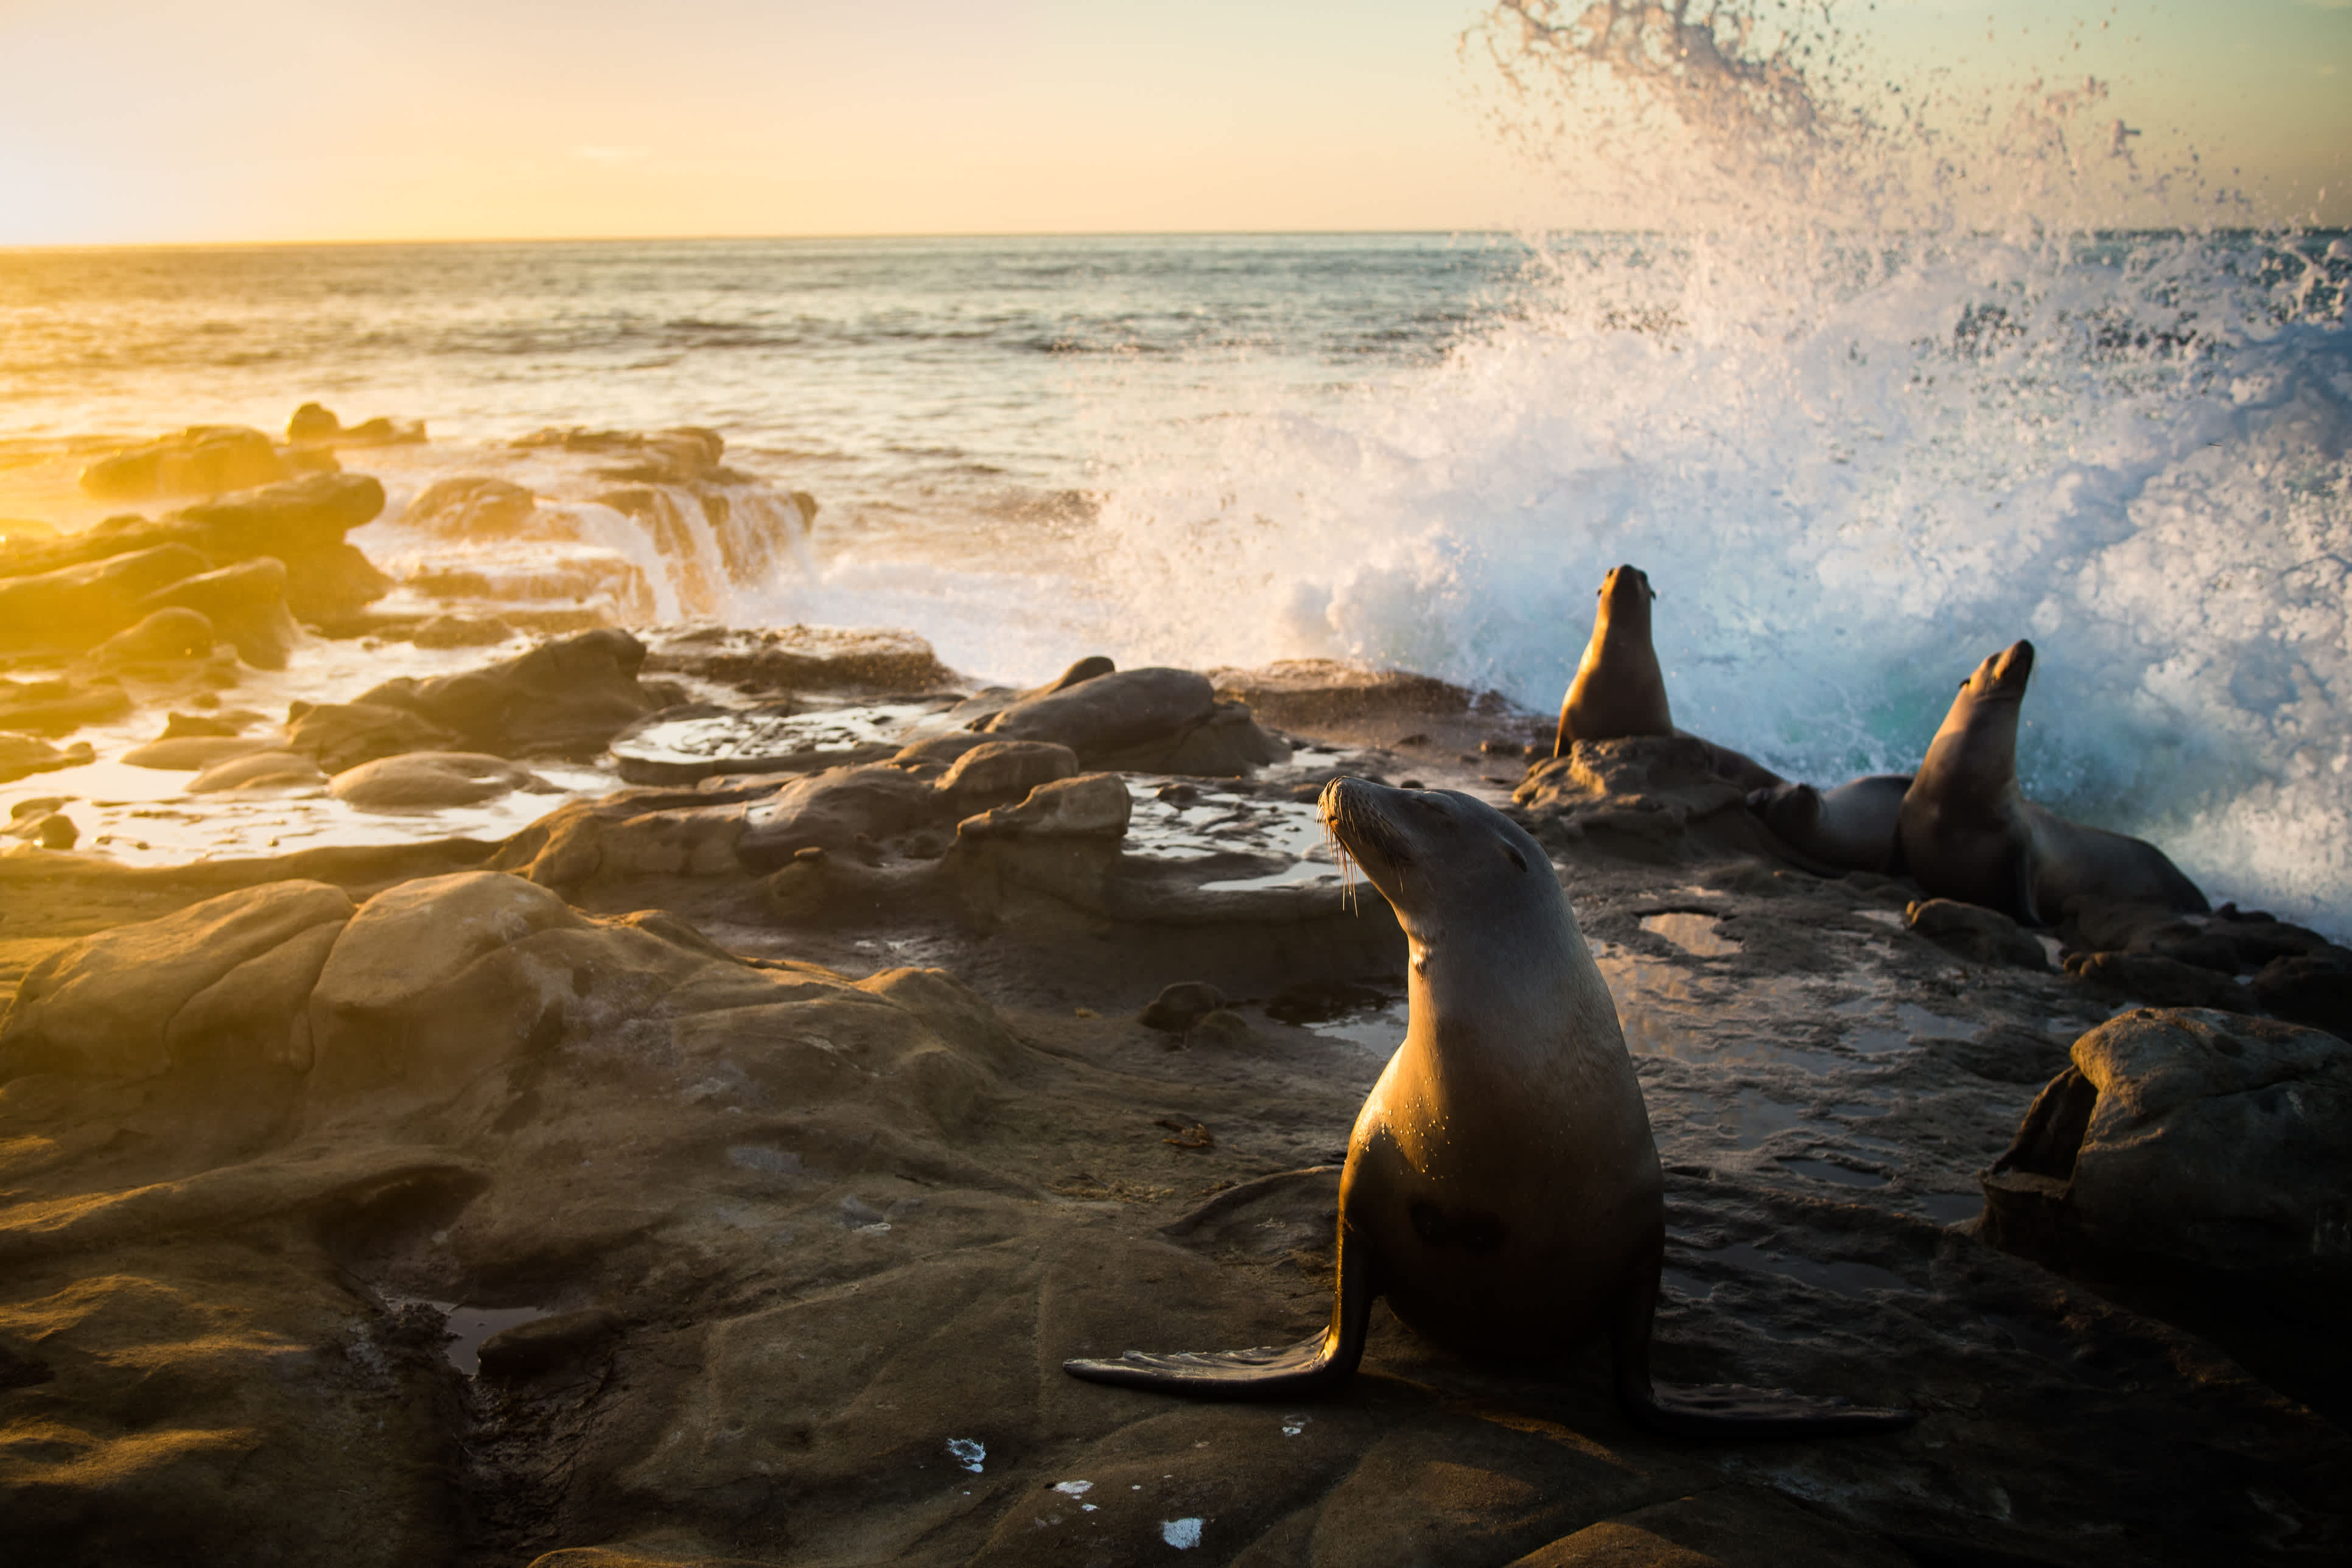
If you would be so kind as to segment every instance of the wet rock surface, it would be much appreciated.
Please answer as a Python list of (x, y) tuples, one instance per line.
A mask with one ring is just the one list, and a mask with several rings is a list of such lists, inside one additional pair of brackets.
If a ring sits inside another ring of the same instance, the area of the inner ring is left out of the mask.
[[(46, 1562), (1533, 1563), (2335, 1561), (2352, 1548), (2341, 1479), (2352, 1465), (2312, 1277), (2284, 1239), (2327, 1231), (2341, 1120), (2330, 1037), (2215, 1013), (2110, 1017), (2116, 1000), (2051, 967), (2042, 940), (1971, 917), (1920, 918), (1918, 889), (1884, 876), (1822, 879), (1790, 868), (1701, 742), (1625, 741), (1528, 766), (1535, 716), (1483, 713), (1453, 695), (1420, 714), (1371, 681), (1376, 713), (1317, 729), (1311, 715), (1362, 683), (1308, 672), (1290, 755), (1206, 777), (1175, 764), (1218, 718), (1221, 689), (1081, 664), (1062, 683), (977, 699), (961, 716), (935, 691), (887, 718), (895, 680), (826, 702), (676, 668), (727, 742), (653, 696), (610, 735), (695, 764), (658, 784), (578, 794), (501, 842), (142, 871), (73, 856), (0, 856), (0, 1475), (14, 1530)], [(1617, 1410), (1603, 1356), (1531, 1365), (1473, 1363), (1378, 1315), (1364, 1373), (1344, 1390), (1292, 1404), (1197, 1405), (1065, 1376), (1064, 1357), (1189, 1344), (1203, 1350), (1297, 1338), (1323, 1320), (1340, 1150), (1404, 1022), (1402, 936), (1376, 895), (1350, 905), (1312, 801), (1335, 773), (1410, 778), (1499, 797), (1514, 786), (1615, 995), (1668, 1174), (1661, 1375), (1839, 1393), (1922, 1413), (1889, 1437), (1726, 1447), (1653, 1438)], [(554, 702), (530, 657), (444, 678), (510, 698), (319, 705), (275, 754), (357, 796), (364, 784), (489, 787), (516, 766), (531, 702)], [(2275, 1010), (2328, 1006), (2337, 948), (2239, 912), (2081, 908), (2053, 940), (2075, 956), (2127, 953), (2189, 966)], [(1990, 1220), (1980, 1178), (2040, 1114), (2045, 1164), (2073, 1130), (2071, 1252)], [(576, 684), (583, 737), (634, 700), (626, 649), (606, 638)], [(259, 719), (198, 721), (154, 745), (276, 745)], [(828, 758), (803, 742), (856, 710), (873, 752)], [(2215, 1310), (2212, 1280), (2284, 1303), (2253, 1321)], [(690, 446), (613, 447), (614, 464), (697, 461)], [(2084, 1236), (2197, 1289), (2150, 1289)], [(2261, 1257), (2210, 1249), (2212, 1237), (2271, 1237)]]

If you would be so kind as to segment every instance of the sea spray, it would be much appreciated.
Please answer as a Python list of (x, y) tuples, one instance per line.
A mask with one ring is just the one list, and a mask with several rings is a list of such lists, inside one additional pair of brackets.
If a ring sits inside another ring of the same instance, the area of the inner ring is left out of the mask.
[(1814, 81), (1785, 31), (1755, 54), (1718, 12), (1708, 49), (1657, 50), (1688, 9), (1610, 5), (1583, 14), (1633, 42), (1559, 53), (1540, 30), (1519, 64), (1607, 83), (1677, 159), (1641, 168), (1681, 226), (1636, 234), (1538, 236), (1515, 310), (1427, 371), (1399, 374), (1322, 409), (1276, 408), (1223, 421), (1208, 445), (1123, 457), (1100, 510), (1100, 568), (1127, 656), (1202, 664), (1330, 654), (1422, 668), (1548, 708), (1562, 691), (1610, 565), (1642, 564), (1658, 586), (1657, 640), (1684, 724), (1815, 781), (1915, 766), (1958, 681), (1986, 652), (2029, 635), (2043, 651), (2020, 761), (2030, 794), (2084, 819), (2158, 838), (2216, 894), (2352, 925), (2352, 753), (2346, 576), (2352, 572), (2352, 475), (2346, 459), (2352, 367), (2341, 302), (2352, 264), (2340, 239), (2281, 232), (2087, 232), (2055, 220), (2066, 211), (2178, 197), (2178, 171), (2158, 179), (2131, 163), (2096, 83), (2023, 89), (2014, 114), (1977, 114), (1971, 141), (1910, 110), (1891, 119), (1794, 92)]

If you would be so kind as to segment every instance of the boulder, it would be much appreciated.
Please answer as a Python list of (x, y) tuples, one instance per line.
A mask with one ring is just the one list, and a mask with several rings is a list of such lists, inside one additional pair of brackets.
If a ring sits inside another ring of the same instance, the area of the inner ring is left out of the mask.
[(291, 715), (287, 730), (287, 748), (312, 758), (326, 773), (334, 774), (382, 757), (415, 752), (454, 751), (458, 736), (403, 709), (363, 702), (301, 707)]
[(534, 492), (510, 481), (487, 477), (459, 477), (438, 480), (413, 500), (399, 517), (402, 526), (436, 537), (474, 541), (503, 538), (566, 536), (569, 529), (551, 530), (541, 526)]
[(152, 611), (132, 626), (113, 635), (92, 651), (91, 659), (101, 668), (129, 665), (168, 663), (209, 658), (215, 644), (215, 629), (209, 619), (199, 612), (184, 608), (168, 608)]
[(541, 754), (588, 756), (601, 752), (622, 730), (662, 705), (637, 682), (646, 649), (633, 635), (616, 628), (598, 628), (555, 639), (485, 668), (420, 681), (404, 677), (372, 689), (358, 700), (362, 704), (403, 710), (445, 730), (471, 750), (511, 757)]
[(10, 819), (0, 832), (47, 850), (70, 850), (79, 839), (79, 827), (56, 808), (65, 803), (61, 800), (20, 801), (12, 808)]
[(1000, 806), (961, 822), (957, 829), (959, 839), (1009, 838), (1081, 838), (1117, 841), (1124, 837), (1131, 816), (1132, 802), (1124, 779), (1116, 773), (1094, 773), (1039, 785), (1019, 804)]
[(212, 495), (271, 484), (288, 479), (289, 471), (266, 434), (243, 426), (201, 426), (100, 459), (84, 469), (79, 482), (84, 492), (100, 500), (142, 500), (177, 495)]
[(1076, 754), (1065, 745), (1026, 741), (988, 741), (959, 754), (934, 787), (950, 800), (958, 816), (970, 815), (996, 803), (1024, 799), (1036, 786), (1073, 776), (1080, 771)]
[(2011, 1150), (1986, 1174), (1988, 1236), (2027, 1250), (2084, 1247), (2114, 1257), (2175, 1260), (2210, 1268), (2317, 1270), (2352, 1281), (2352, 1150), (2342, 1131), (2352, 1121), (2352, 1045), (2323, 1031), (2207, 1010), (2140, 1009), (2101, 1025), (2074, 1042), (2072, 1065), (2034, 1101)]
[[(78, 941), (44, 959), (27, 973), (0, 1026), (0, 1079), (42, 1071), (135, 1079), (163, 1074), (173, 1065), (169, 1036), (174, 1021), (192, 1000), (246, 963), (320, 925), (338, 926), (352, 915), (352, 901), (340, 889), (319, 882), (285, 881), (243, 889), (198, 903), (165, 919), (121, 927)], [(223, 997), (208, 1016), (236, 1013)]]
[(305, 1113), (314, 1126), (345, 1116), (379, 1118), (387, 1108), (357, 1103), (388, 1096), (388, 1103), (445, 1103), (478, 1081), (535, 1057), (565, 1037), (592, 1037), (614, 1046), (631, 1034), (658, 1036), (660, 998), (702, 971), (739, 972), (735, 961), (714, 959), (707, 943), (681, 944), (651, 924), (592, 922), (544, 888), (499, 871), (473, 871), (404, 883), (371, 898), (339, 937), (310, 999), (313, 1058)]
[(647, 659), (648, 670), (690, 675), (731, 685), (740, 691), (761, 693), (800, 690), (914, 692), (934, 690), (951, 684), (955, 679), (925, 639), (910, 632), (893, 629), (851, 629), (796, 625), (757, 633), (715, 629), (665, 639)]
[(0, 679), (0, 730), (43, 734), (61, 734), (85, 724), (107, 722), (130, 711), (132, 700), (112, 676), (89, 680), (66, 676), (22, 682)]
[(94, 760), (94, 751), (88, 742), (77, 742), (61, 750), (30, 735), (0, 731), (0, 784), (5, 784), (43, 773), (83, 765)]
[(1182, 1034), (1208, 1016), (1225, 1007), (1225, 998), (1217, 987), (1208, 982), (1178, 982), (1163, 987), (1138, 1018), (1147, 1027), (1164, 1032)]
[(1718, 772), (1717, 750), (1696, 736), (1678, 734), (1576, 742), (1568, 754), (1550, 757), (1536, 764), (1514, 791), (1513, 801), (1535, 817), (1530, 830), (1547, 846), (1594, 847), (1617, 856), (1660, 864), (1734, 855), (1776, 856), (1778, 842), (1746, 806), (1749, 788)]
[(288, 751), (268, 750), (235, 756), (202, 770), (186, 786), (188, 793), (196, 794), (244, 789), (308, 788), (327, 783), (325, 776), (309, 756)]
[(867, 843), (945, 816), (949, 799), (916, 773), (885, 763), (826, 770), (794, 780), (743, 811), (745, 828), (737, 848), (743, 866), (757, 874), (775, 870), (803, 849), (817, 848), (847, 855)]
[[(123, 585), (113, 623), (94, 633), (83, 632), (79, 646), (86, 646), (136, 617), (129, 611), (138, 599), (182, 578), (257, 557), (275, 558), (285, 566), (287, 606), (295, 616), (313, 623), (347, 618), (387, 591), (392, 584), (342, 535), (374, 518), (385, 502), (382, 483), (368, 475), (318, 474), (188, 508), (157, 521), (136, 515), (117, 516), (77, 533), (0, 550), (0, 579), (22, 579), (171, 548), (186, 551), (178, 568)], [(0, 628), (16, 629), (20, 618), (5, 613), (14, 584), (0, 580)], [(17, 634), (33, 643), (61, 640), (44, 626)], [(89, 620), (87, 605), (68, 618), (77, 624)]]
[(519, 789), (552, 790), (542, 779), (504, 759), (479, 753), (425, 752), (388, 756), (365, 763), (337, 774), (329, 785), (329, 794), (358, 809), (373, 811), (431, 810), (465, 806), (499, 798)]
[(25, 575), (0, 577), (0, 647), (89, 648), (143, 618), (142, 601), (162, 588), (205, 571), (211, 563), (197, 550), (186, 544), (165, 543)]
[(1336, 659), (1282, 660), (1256, 669), (1222, 668), (1209, 673), (1218, 697), (1244, 702), (1256, 714), (1277, 725), (1307, 727), (1347, 725), (1376, 718), (1470, 713), (1475, 695), (1466, 689), (1427, 676)]
[(421, 648), (467, 648), (497, 646), (516, 636), (516, 627), (503, 616), (470, 616), (446, 613), (427, 618), (408, 634), (407, 640)]
[(186, 735), (159, 739), (125, 752), (117, 760), (126, 765), (166, 771), (202, 771), (229, 760), (276, 749), (271, 742), (246, 737)]
[(287, 438), (289, 443), (306, 447), (345, 445), (373, 446), (423, 443), (427, 437), (422, 420), (396, 420), (384, 416), (373, 416), (354, 426), (344, 426), (336, 414), (315, 402), (300, 404), (288, 423)]
[(742, 872), (737, 848), (746, 828), (740, 804), (657, 791), (629, 791), (568, 802), (502, 844), (489, 863), (496, 869), (513, 871), (540, 885), (572, 894), (593, 884), (653, 877), (723, 877)]
[(1906, 907), (1906, 922), (1909, 929), (1963, 958), (1980, 963), (1997, 963), (2047, 972), (2051, 967), (2047, 952), (2040, 941), (2000, 912), (1948, 899), (1914, 900)]
[(1102, 673), (1024, 697), (974, 727), (1000, 738), (1049, 742), (1068, 747), (1087, 768), (1190, 773), (1212, 776), (1237, 776), (1252, 768), (1288, 759), (1287, 747), (1258, 728), (1243, 704), (1218, 702), (1209, 679), (1196, 672), (1163, 667)]
[(254, 668), (282, 670), (302, 635), (288, 606), (288, 568), (276, 557), (257, 556), (222, 569), (185, 578), (142, 599), (139, 608), (151, 611), (180, 607), (202, 613), (222, 637), (236, 646), (240, 658)]

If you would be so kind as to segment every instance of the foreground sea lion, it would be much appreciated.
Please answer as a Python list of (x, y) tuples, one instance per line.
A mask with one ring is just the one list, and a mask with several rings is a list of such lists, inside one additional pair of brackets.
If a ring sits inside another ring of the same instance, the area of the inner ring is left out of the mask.
[(1376, 1296), (1418, 1332), (1469, 1353), (1524, 1360), (1552, 1358), (1603, 1332), (1614, 1344), (1618, 1396), (1633, 1420), (1664, 1432), (1694, 1436), (1796, 1436), (1879, 1430), (1908, 1424), (1910, 1413), (1746, 1387), (1665, 1388), (1653, 1384), (1647, 1357), (1664, 1242), (1661, 1167), (1613, 1003), (1543, 850), (1516, 824), (1466, 794), (1401, 790), (1340, 778), (1320, 797), (1324, 823), (1394, 908), (1411, 945), (1409, 1032), (1358, 1115), (1341, 1178), (1334, 1306), (1327, 1331), (1293, 1347), (1067, 1361), (1066, 1371), (1096, 1381), (1217, 1397), (1296, 1392), (1339, 1384), (1357, 1370)]
[(1881, 774), (1859, 777), (1825, 793), (1808, 784), (1784, 784), (1751, 792), (1747, 804), (1776, 837), (1800, 855), (1840, 871), (1861, 870), (1890, 875), (1899, 866), (1898, 830), (1902, 802), (1912, 781), (1910, 775)]
[[(1599, 593), (1599, 606), (1592, 632), (1563, 701), (1556, 734), (1554, 756), (1566, 756), (1576, 742), (1681, 734), (1673, 723), (1664, 675), (1652, 641), (1652, 603), (1657, 596), (1643, 571), (1622, 563), (1609, 572)], [(1707, 751), (1710, 770), (1750, 791), (1780, 784), (1781, 778), (1740, 752), (1692, 735)]]
[(1992, 908), (2029, 926), (2053, 923), (2064, 914), (2068, 900), (2085, 895), (2157, 905), (2179, 912), (2208, 912), (2205, 896), (2155, 846), (2128, 837), (2070, 822), (2021, 797), (2014, 760), (2020, 710), (2035, 658), (2032, 643), (2022, 640), (1985, 659), (1962, 685), (1900, 805), (1897, 842), (1906, 870), (1928, 894)]

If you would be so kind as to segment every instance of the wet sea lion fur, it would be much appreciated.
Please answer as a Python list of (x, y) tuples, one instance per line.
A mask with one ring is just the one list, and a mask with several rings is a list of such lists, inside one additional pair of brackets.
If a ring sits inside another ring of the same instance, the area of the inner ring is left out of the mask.
[(1643, 1101), (1612, 1000), (1546, 855), (1523, 829), (1486, 804), (1457, 792), (1404, 790), (1339, 778), (1320, 796), (1324, 823), (1394, 909), (1410, 942), (1409, 1032), (1358, 1115), (1342, 1172), (1333, 1310), (1324, 1331), (1290, 1347), (1067, 1361), (1066, 1371), (1093, 1381), (1213, 1397), (1297, 1393), (1342, 1383), (1359, 1366), (1376, 1296), (1421, 1334), (1470, 1354), (1549, 1360), (1596, 1336), (1612, 1340), (1618, 1395), (1631, 1417), (1658, 1431), (1694, 1436), (1789, 1436), (1884, 1430), (1909, 1424), (1910, 1413), (1745, 1387), (1668, 1388), (1653, 1383), (1647, 1360), (1664, 1250), (1663, 1177)]

